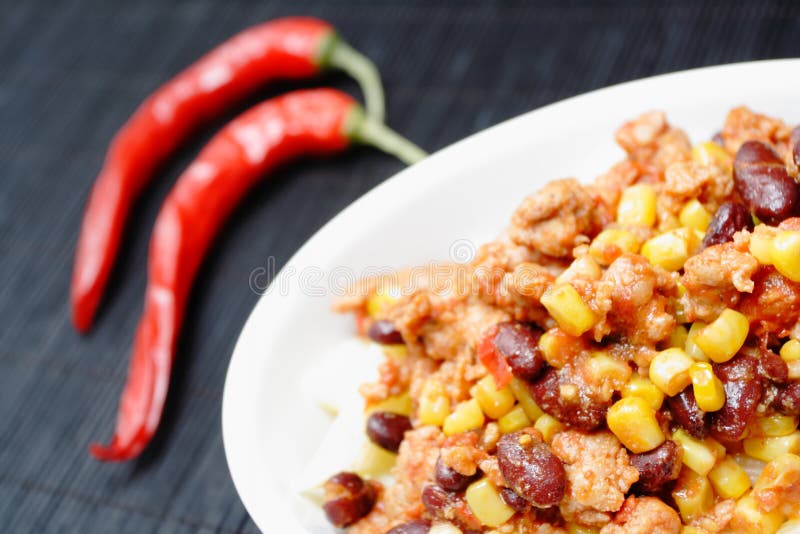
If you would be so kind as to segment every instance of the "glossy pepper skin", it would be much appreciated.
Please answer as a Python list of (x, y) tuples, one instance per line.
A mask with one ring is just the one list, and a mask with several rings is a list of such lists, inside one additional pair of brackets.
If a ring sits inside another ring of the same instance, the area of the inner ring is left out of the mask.
[(329, 67), (343, 69), (358, 79), (364, 89), (371, 115), (382, 121), (383, 114), (383, 95), (379, 77), (373, 65), (338, 38), (333, 28), (326, 22), (311, 18), (284, 18), (261, 24), (243, 31), (211, 51), (153, 93), (134, 113), (112, 140), (104, 164), (91, 192), (78, 241), (70, 293), (74, 328), (83, 333), (90, 328), (116, 257), (125, 224), (132, 206), (162, 163), (200, 126), (219, 115), (237, 101), (273, 80), (308, 78)]
[(332, 89), (315, 89), (293, 92), (258, 105), (232, 121), (215, 135), (180, 177), (165, 201), (157, 218), (150, 245), (147, 283), (144, 308), (136, 333), (128, 377), (121, 399), (114, 437), (108, 446), (93, 444), (90, 448), (92, 455), (101, 460), (122, 461), (136, 457), (149, 442), (159, 423), (168, 389), (177, 340), (191, 286), (202, 259), (227, 217), (251, 187), (272, 169), (302, 156), (325, 155), (342, 152), (355, 140), (370, 142), (409, 161), (420, 159), (424, 153), (381, 125), (366, 118), (355, 101), (347, 95)]

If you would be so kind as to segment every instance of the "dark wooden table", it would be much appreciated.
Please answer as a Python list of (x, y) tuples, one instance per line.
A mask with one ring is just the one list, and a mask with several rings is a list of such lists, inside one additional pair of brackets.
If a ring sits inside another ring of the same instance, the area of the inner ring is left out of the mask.
[[(139, 461), (121, 465), (104, 465), (88, 458), (87, 443), (109, 438), (144, 288), (146, 251), (152, 221), (172, 181), (222, 121), (191, 143), (162, 171), (158, 184), (140, 201), (96, 329), (83, 339), (69, 327), (66, 301), (75, 238), (86, 196), (112, 134), (150, 91), (215, 44), (250, 24), (286, 14), (312, 14), (331, 20), (351, 42), (374, 58), (385, 78), (390, 124), (431, 151), (520, 113), (563, 98), (617, 82), (687, 68), (729, 62), (800, 55), (800, 2), (629, 2), (445, 3), (294, 0), (290, 2), (199, 0), (125, 2), (105, 0), (63, 2), (2, 0), (0, 9), (0, 422), (0, 529), (4, 532), (141, 532), (255, 531), (229, 479), (220, 436), (220, 403), (227, 362), (241, 326), (258, 297), (248, 286), (249, 273), (274, 255), (279, 267), (314, 231), (354, 199), (402, 168), (394, 159), (363, 148), (336, 160), (304, 163), (285, 170), (256, 190), (229, 223), (201, 271), (191, 302), (164, 423), (153, 445)], [(354, 92), (354, 84), (340, 75), (320, 81)], [(283, 84), (256, 94), (249, 104), (290, 88)]]

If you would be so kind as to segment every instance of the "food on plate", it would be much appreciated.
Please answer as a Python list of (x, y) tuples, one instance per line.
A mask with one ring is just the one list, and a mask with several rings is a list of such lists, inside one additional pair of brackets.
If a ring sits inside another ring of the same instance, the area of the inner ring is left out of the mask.
[(113, 139), (102, 170), (97, 178), (88, 203), (78, 244), (71, 287), (72, 320), (75, 328), (82, 333), (89, 330), (113, 265), (128, 214), (139, 195), (154, 176), (155, 171), (202, 125), (217, 117), (243, 98), (270, 82), (280, 79), (307, 79), (327, 69), (339, 69), (353, 76), (360, 84), (365, 96), (367, 112), (374, 120), (384, 121), (384, 96), (379, 74), (370, 60), (351, 48), (326, 21), (308, 17), (287, 17), (256, 25), (239, 33), (209, 52), (154, 92), (135, 112)]
[[(683, 131), (669, 124), (662, 112), (649, 112), (622, 125), (615, 137), (627, 156), (588, 186), (570, 178), (553, 181), (520, 202), (507, 229), (466, 264), (437, 265), (421, 277), (401, 272), (367, 280), (337, 308), (356, 315), (359, 333), (385, 349), (377, 380), (359, 388), (369, 417), (364, 438), (392, 456), (376, 470), (374, 465), (338, 466), (355, 471), (336, 474), (325, 485), (324, 510), (332, 523), (353, 533), (563, 532), (644, 533), (788, 532), (800, 522), (800, 354), (800, 129), (742, 107), (731, 110), (718, 136), (693, 146)], [(391, 474), (391, 480), (356, 475), (383, 471)], [(342, 476), (356, 489), (341, 490)]]
[[(334, 89), (313, 89), (295, 91), (259, 104), (233, 120), (211, 139), (195, 160), (178, 179), (159, 212), (150, 245), (148, 276), (144, 309), (137, 330), (127, 382), (121, 398), (115, 433), (109, 446), (93, 444), (90, 449), (93, 456), (101, 460), (122, 461), (136, 457), (150, 441), (159, 423), (170, 380), (171, 369), (184, 311), (194, 277), (207, 250), (228, 216), (247, 192), (270, 171), (279, 166), (304, 156), (321, 156), (340, 153), (356, 142), (373, 145), (411, 164), (425, 156), (424, 152), (382, 124), (368, 117), (350, 96)], [(382, 426), (375, 425), (373, 435), (386, 437), (383, 446), (402, 440), (403, 428), (388, 414)]]

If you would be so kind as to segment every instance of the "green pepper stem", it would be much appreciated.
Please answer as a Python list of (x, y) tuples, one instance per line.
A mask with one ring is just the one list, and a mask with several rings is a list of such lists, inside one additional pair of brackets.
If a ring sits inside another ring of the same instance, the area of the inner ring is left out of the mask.
[(413, 164), (425, 158), (429, 154), (384, 124), (365, 114), (359, 106), (354, 106), (347, 118), (345, 126), (345, 135), (353, 141), (372, 146), (396, 157), (408, 165)]
[(364, 95), (366, 109), (369, 116), (378, 121), (383, 121), (385, 117), (385, 102), (383, 88), (378, 70), (371, 60), (353, 48), (333, 32), (323, 45), (318, 58), (318, 64), (322, 67), (340, 69), (357, 81)]

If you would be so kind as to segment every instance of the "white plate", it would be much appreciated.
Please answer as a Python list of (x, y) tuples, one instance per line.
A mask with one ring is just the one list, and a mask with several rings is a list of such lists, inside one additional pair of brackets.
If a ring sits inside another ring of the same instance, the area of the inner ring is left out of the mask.
[[(342, 391), (352, 393), (353, 378), (367, 376), (373, 371), (370, 360), (352, 340), (354, 326), (351, 318), (330, 312), (336, 285), (371, 268), (397, 268), (469, 253), (470, 246), (493, 238), (507, 223), (512, 211), (522, 198), (553, 178), (573, 176), (587, 182), (624, 156), (613, 140), (613, 133), (622, 122), (652, 108), (666, 111), (670, 122), (686, 130), (693, 141), (709, 139), (720, 128), (728, 109), (743, 103), (756, 110), (799, 123), (800, 60), (779, 60), (707, 68), (660, 76), (596, 91), (530, 112), (458, 142), (388, 180), (348, 207), (312, 237), (288, 263), (252, 312), (240, 336), (231, 361), (224, 390), (222, 422), (225, 451), (235, 486), (258, 527), (267, 532), (331, 532), (318, 508), (297, 494), (298, 482), (332, 422), (302, 387), (305, 374), (322, 361), (339, 361), (327, 378)], [(347, 467), (330, 463), (329, 474)]]

